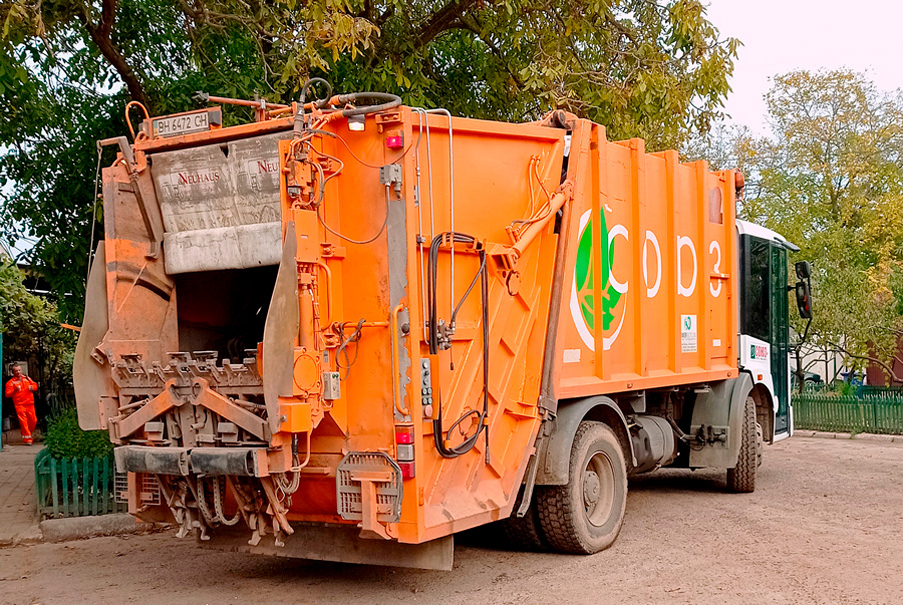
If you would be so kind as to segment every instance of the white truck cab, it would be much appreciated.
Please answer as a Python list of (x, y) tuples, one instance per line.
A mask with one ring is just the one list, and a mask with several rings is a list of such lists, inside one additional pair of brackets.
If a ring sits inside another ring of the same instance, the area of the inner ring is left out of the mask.
[[(755, 386), (753, 393), (757, 406), (757, 421), (761, 424), (764, 441), (773, 442), (791, 436), (793, 432), (793, 415), (790, 400), (791, 381), (789, 327), (789, 300), (788, 273), (787, 252), (800, 250), (775, 231), (749, 222), (736, 220), (739, 244), (740, 286), (739, 367), (750, 375)], [(799, 263), (797, 268), (798, 277), (808, 279), (808, 263)], [(799, 292), (801, 284), (808, 302), (809, 287), (807, 282), (800, 281), (795, 288)]]

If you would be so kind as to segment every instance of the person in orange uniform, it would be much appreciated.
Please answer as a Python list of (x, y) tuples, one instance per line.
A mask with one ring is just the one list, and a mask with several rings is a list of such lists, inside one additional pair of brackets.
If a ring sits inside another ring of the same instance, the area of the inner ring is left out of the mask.
[(32, 434), (37, 423), (34, 405), (34, 392), (38, 389), (38, 384), (28, 377), (22, 374), (21, 366), (17, 364), (12, 364), (11, 369), (13, 376), (5, 385), (5, 396), (12, 399), (20, 425), (23, 441), (28, 445), (32, 445), (33, 441)]

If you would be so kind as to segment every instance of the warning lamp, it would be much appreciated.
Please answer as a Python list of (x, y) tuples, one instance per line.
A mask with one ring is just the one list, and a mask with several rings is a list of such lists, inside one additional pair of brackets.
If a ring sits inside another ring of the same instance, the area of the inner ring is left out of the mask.
[(352, 115), (347, 118), (349, 130), (357, 132), (365, 131), (365, 114), (356, 114), (356, 115)]
[(403, 147), (403, 135), (399, 134), (392, 134), (386, 137), (386, 144), (387, 148), (392, 149), (399, 149)]

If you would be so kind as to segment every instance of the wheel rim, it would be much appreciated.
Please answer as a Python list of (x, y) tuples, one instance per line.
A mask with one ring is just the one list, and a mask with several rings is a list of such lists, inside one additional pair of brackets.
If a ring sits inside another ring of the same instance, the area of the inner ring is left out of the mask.
[(583, 500), (586, 517), (590, 524), (597, 527), (602, 527), (609, 519), (614, 506), (614, 496), (615, 478), (614, 467), (608, 456), (601, 452), (597, 452), (589, 460), (584, 470), (582, 484)]

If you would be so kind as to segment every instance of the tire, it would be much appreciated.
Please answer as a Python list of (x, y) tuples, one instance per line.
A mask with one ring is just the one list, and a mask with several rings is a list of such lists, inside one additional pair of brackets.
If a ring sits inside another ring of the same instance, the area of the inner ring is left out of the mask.
[(552, 549), (562, 552), (584, 554), (591, 554), (604, 550), (613, 544), (620, 532), (626, 508), (627, 480), (625, 456), (618, 438), (610, 428), (602, 423), (585, 421), (580, 423), (571, 450), (567, 485), (537, 488), (536, 501), (541, 529)]
[(756, 424), (757, 446), (757, 467), (761, 466), (763, 462), (764, 446), (764, 432), (761, 424), (757, 422)]
[(536, 495), (536, 488), (534, 488), (534, 498), (525, 516), (518, 519), (516, 513), (521, 504), (523, 495), (522, 487), (511, 516), (499, 522), (502, 533), (510, 546), (519, 550), (548, 550), (548, 544), (542, 532), (537, 512)]
[(758, 438), (756, 426), (755, 403), (750, 395), (746, 400), (742, 425), (740, 450), (736, 467), (727, 470), (727, 485), (729, 490), (736, 493), (751, 493), (755, 491), (756, 477), (759, 457)]

